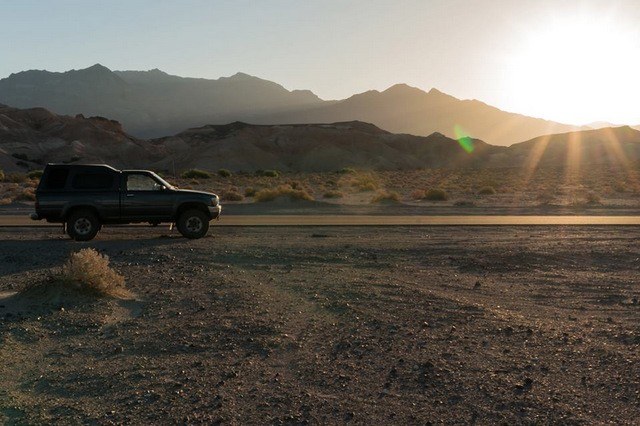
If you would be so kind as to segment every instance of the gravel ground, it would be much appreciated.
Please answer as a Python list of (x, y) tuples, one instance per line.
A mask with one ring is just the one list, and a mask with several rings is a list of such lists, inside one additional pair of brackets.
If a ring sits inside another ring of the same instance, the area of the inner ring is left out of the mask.
[[(191, 242), (161, 228), (105, 228), (92, 243), (74, 243), (55, 229), (0, 228), (0, 318), (0, 421), (9, 424), (265, 424), (347, 423), (362, 424), (495, 423), (630, 424), (640, 419), (640, 275), (640, 229), (633, 227), (583, 227), (303, 227), (257, 228), (214, 227), (207, 238)], [(8, 294), (45, 280), (75, 251), (90, 246), (109, 256), (113, 267), (125, 277), (135, 300), (99, 299), (71, 296), (25, 300)]]

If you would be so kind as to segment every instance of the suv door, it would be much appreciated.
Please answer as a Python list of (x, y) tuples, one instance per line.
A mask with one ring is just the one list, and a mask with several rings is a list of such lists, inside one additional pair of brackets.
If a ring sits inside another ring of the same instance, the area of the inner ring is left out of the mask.
[(125, 220), (156, 221), (154, 220), (171, 220), (173, 211), (174, 197), (173, 192), (157, 181), (149, 174), (142, 172), (128, 172), (123, 174), (121, 198), (121, 218)]

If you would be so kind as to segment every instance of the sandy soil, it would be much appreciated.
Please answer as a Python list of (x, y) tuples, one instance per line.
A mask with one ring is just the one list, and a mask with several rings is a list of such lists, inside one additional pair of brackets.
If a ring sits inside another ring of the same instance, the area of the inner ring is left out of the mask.
[[(0, 422), (11, 424), (74, 423), (304, 424), (309, 423), (401, 424), (452, 423), (560, 423), (565, 424), (636, 423), (640, 415), (640, 307), (638, 227), (474, 227), (216, 228), (201, 240), (189, 241), (160, 228), (107, 228), (91, 243), (74, 243), (56, 229), (0, 229), (0, 381)], [(58, 297), (30, 300), (10, 295), (44, 279), (74, 251), (90, 246), (107, 255), (138, 298), (127, 300)]]

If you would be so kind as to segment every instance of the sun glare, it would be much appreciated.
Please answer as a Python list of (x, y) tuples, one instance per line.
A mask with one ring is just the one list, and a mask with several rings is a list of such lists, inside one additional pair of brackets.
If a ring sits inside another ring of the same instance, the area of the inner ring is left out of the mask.
[[(594, 16), (588, 17), (554, 18), (545, 22), (545, 26), (527, 30), (524, 40), (508, 58), (507, 79), (508, 89), (518, 110), (530, 112), (539, 116), (577, 124), (584, 124), (591, 121), (607, 120), (621, 123), (633, 119), (630, 115), (636, 109), (637, 97), (640, 93), (637, 74), (640, 69), (640, 40), (638, 31), (626, 27), (613, 19)], [(631, 122), (624, 124), (638, 124)]]

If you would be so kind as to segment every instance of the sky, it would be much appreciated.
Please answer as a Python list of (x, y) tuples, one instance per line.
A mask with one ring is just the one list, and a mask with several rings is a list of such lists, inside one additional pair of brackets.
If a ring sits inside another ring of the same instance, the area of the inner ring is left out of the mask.
[(99, 63), (113, 70), (146, 70), (157, 68), (174, 75), (215, 79), (241, 72), (276, 82), (289, 89), (309, 89), (324, 99), (341, 99), (369, 90), (383, 90), (400, 82), (426, 90), (435, 88), (462, 99), (476, 99), (508, 111), (574, 124), (605, 121), (617, 124), (640, 125), (640, 109), (636, 105), (640, 95), (640, 0), (475, 0), (224, 0), (0, 0), (0, 79), (29, 68), (59, 71), (84, 68)]

